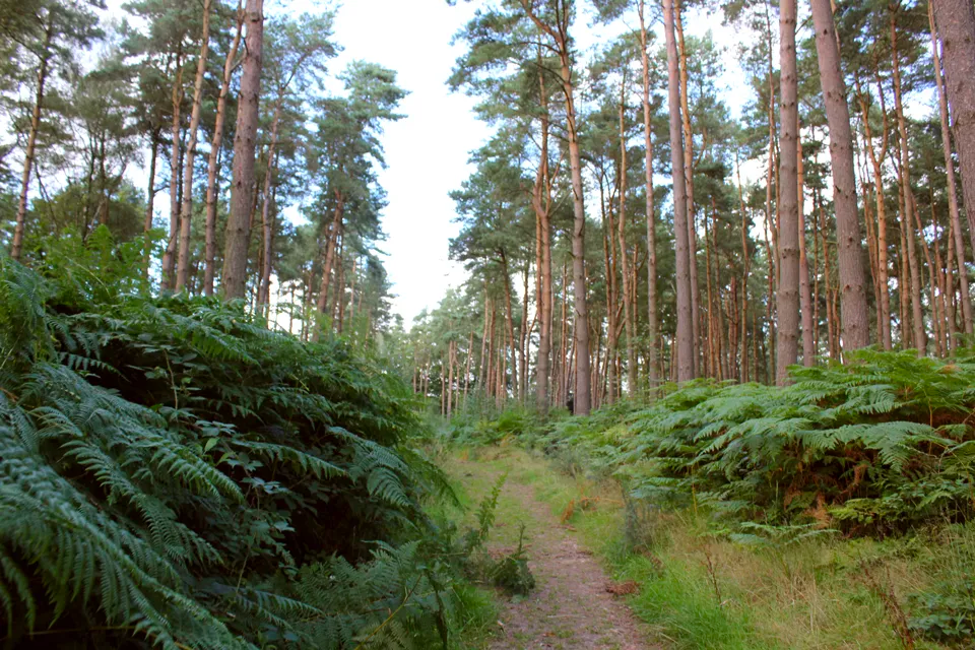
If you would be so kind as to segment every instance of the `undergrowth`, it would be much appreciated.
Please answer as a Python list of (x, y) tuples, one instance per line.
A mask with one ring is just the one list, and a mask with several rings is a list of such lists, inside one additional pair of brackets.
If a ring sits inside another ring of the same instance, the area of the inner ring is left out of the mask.
[(447, 647), (478, 604), (445, 550), (462, 543), (440, 529), (424, 510), (432, 495), (454, 497), (440, 470), (411, 444), (420, 429), (409, 388), (374, 362), (357, 355), (341, 340), (307, 344), (253, 322), (241, 305), (181, 296), (148, 297), (138, 276), (140, 247), (112, 249), (112, 263), (88, 269), (76, 262), (66, 274), (55, 264), (39, 273), (0, 257), (0, 640), (5, 646), (217, 648), (294, 647), (300, 648)]
[[(613, 535), (605, 528), (593, 540), (622, 578), (642, 584), (631, 606), (678, 648), (849, 647), (848, 636), (874, 647), (967, 647), (973, 643), (974, 381), (973, 347), (949, 361), (917, 358), (914, 352), (859, 351), (847, 366), (834, 363), (792, 370), (793, 385), (783, 388), (698, 381), (674, 389), (653, 405), (624, 401), (583, 418), (560, 415), (548, 421), (520, 408), (496, 421), (456, 421), (446, 440), (464, 445), (517, 443), (531, 452), (544, 454), (555, 468), (581, 485), (615, 484), (623, 499)], [(555, 506), (568, 517), (601, 520), (608, 515), (596, 494), (569, 492)], [(597, 515), (575, 505), (580, 503), (596, 504)], [(780, 626), (778, 611), (788, 612)]]

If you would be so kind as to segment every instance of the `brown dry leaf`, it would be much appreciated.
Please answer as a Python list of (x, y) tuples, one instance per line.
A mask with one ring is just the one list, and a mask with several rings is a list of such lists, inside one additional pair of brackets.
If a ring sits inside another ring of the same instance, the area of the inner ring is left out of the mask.
[(634, 580), (629, 580), (621, 583), (608, 582), (605, 586), (605, 591), (614, 595), (619, 596), (627, 595), (635, 593), (639, 590), (638, 584)]

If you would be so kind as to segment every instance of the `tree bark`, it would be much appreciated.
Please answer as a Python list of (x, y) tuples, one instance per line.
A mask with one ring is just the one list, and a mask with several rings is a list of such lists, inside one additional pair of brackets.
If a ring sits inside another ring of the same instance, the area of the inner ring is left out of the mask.
[(798, 172), (796, 151), (798, 146), (797, 69), (795, 42), (797, 12), (796, 0), (780, 0), (780, 62), (781, 66), (780, 87), (781, 94), (780, 117), (780, 163), (779, 246), (780, 270), (777, 297), (777, 347), (776, 380), (778, 385), (786, 385), (789, 380), (787, 368), (798, 361), (799, 315), (799, 269)]
[(549, 389), (551, 370), (550, 360), (552, 345), (553, 298), (552, 283), (552, 262), (550, 214), (552, 207), (551, 183), (549, 165), (549, 99), (541, 65), (538, 74), (541, 115), (540, 120), (540, 159), (533, 191), (533, 204), (539, 224), (540, 242), (540, 266), (537, 270), (540, 277), (537, 299), (537, 311), (540, 316), (540, 332), (536, 371), (536, 401), (537, 409), (544, 414), (548, 411), (550, 403)]
[(556, 14), (558, 18), (556, 28), (544, 24), (532, 10), (528, 0), (521, 0), (524, 10), (537, 27), (552, 38), (560, 60), (560, 79), (565, 101), (574, 221), (571, 239), (573, 262), (575, 336), (578, 351), (575, 380), (574, 410), (577, 415), (589, 415), (591, 408), (589, 343), (588, 310), (586, 295), (584, 231), (585, 227), (585, 212), (581, 160), (573, 94), (574, 90), (571, 65), (570, 37), (568, 31), (571, 12), (565, 1), (561, 0)]
[(911, 186), (908, 147), (908, 134), (903, 109), (901, 83), (901, 64), (897, 50), (896, 15), (898, 4), (890, 7), (890, 41), (893, 70), (892, 79), (896, 114), (900, 138), (899, 178), (904, 210), (902, 216), (905, 222), (904, 228), (907, 240), (908, 258), (912, 287), (911, 296), (913, 315), (913, 325), (914, 345), (918, 356), (923, 357), (926, 353), (926, 339), (922, 308), (922, 285), (916, 248), (914, 219), (915, 209)]
[(180, 292), (186, 287), (190, 267), (189, 254), (191, 227), (193, 187), (193, 165), (196, 152), (198, 126), (200, 121), (203, 81), (209, 48), (211, 0), (204, 0), (200, 51), (194, 85), (194, 93), (189, 130), (189, 139), (183, 165), (183, 192), (180, 210), (179, 243), (175, 291)]
[(37, 75), (37, 85), (32, 112), (31, 123), (25, 155), (23, 172), (14, 233), (11, 249), (11, 258), (16, 261), (20, 261), (25, 230), (28, 197), (31, 177), (31, 172), (33, 168), (36, 148), (37, 136), (39, 132), (45, 88), (49, 72), (50, 59), (52, 55), (51, 48), (54, 32), (54, 18), (49, 13), (44, 42), (41, 49), (40, 62)]
[(273, 176), (277, 166), (276, 146), (283, 99), (279, 98), (273, 118), (267, 158), (267, 166), (263, 185), (262, 228), (263, 255), (258, 300), (259, 312), (269, 303), (272, 246), (272, 242), (274, 227), (271, 211), (272, 202), (272, 184)]
[(682, 120), (680, 103), (678, 57), (674, 31), (673, 0), (663, 0), (667, 57), (668, 62), (669, 116), (676, 254), (676, 297), (677, 321), (675, 338), (677, 378), (680, 383), (695, 378), (695, 356), (692, 325), (692, 290), (689, 273), (690, 265), (687, 219), (685, 176), (683, 170)]
[(145, 250), (144, 257), (144, 274), (148, 279), (149, 273), (151, 247), (149, 239), (149, 234), (152, 229), (152, 223), (154, 214), (155, 182), (159, 143), (159, 129), (157, 129), (150, 135), (151, 145), (151, 152), (147, 193), (147, 206), (144, 221), (143, 233), (146, 240), (144, 243)]
[(623, 74), (621, 82), (619, 119), (620, 123), (620, 160), (619, 183), (618, 242), (620, 247), (624, 312), (628, 382), (628, 395), (632, 398), (636, 395), (637, 373), (637, 363), (635, 353), (634, 339), (635, 335), (634, 318), (631, 307), (631, 285), (628, 264), (628, 253), (626, 237), (627, 143), (625, 129), (625, 86), (627, 75)]
[(181, 147), (180, 123), (181, 119), (181, 106), (183, 94), (182, 81), (183, 72), (181, 51), (176, 53), (176, 72), (172, 89), (171, 98), (172, 119), (171, 124), (171, 148), (170, 165), (171, 169), (169, 186), (170, 202), (170, 222), (167, 243), (162, 260), (162, 270), (160, 288), (162, 292), (168, 291), (172, 288), (174, 280), (174, 267), (177, 249), (177, 242), (179, 227), (180, 201), (179, 190)]
[(876, 257), (877, 269), (876, 273), (879, 285), (879, 303), (877, 307), (877, 315), (880, 325), (882, 349), (888, 350), (892, 349), (891, 326), (891, 312), (888, 282), (889, 275), (888, 258), (887, 223), (883, 182), (882, 161), (887, 153), (889, 134), (887, 113), (884, 103), (884, 95), (880, 92), (882, 122), (880, 152), (876, 153), (873, 141), (873, 134), (870, 119), (868, 102), (856, 76), (857, 92), (861, 109), (867, 154), (873, 167), (874, 190), (876, 202), (877, 234)]
[(245, 20), (248, 24), (240, 88), (234, 147), (230, 210), (227, 225), (224, 261), (222, 273), (222, 289), (226, 300), (244, 297), (247, 273), (252, 195), (254, 180), (255, 148), (258, 125), (263, 32), (263, 0), (247, 0)]
[(839, 277), (841, 288), (842, 342), (845, 352), (850, 352), (869, 345), (868, 310), (862, 261), (861, 239), (858, 217), (850, 120), (844, 82), (841, 71), (839, 50), (830, 0), (811, 0), (820, 77), (828, 121), (836, 219)]
[(814, 328), (810, 275), (806, 249), (806, 231), (804, 209), (804, 183), (803, 156), (800, 125), (798, 123), (797, 136), (797, 171), (798, 236), (799, 270), (800, 277), (799, 281), (803, 359), (803, 366), (808, 367), (813, 367), (815, 363)]
[(959, 160), (965, 208), (973, 242), (975, 234), (974, 222), (975, 208), (974, 180), (975, 164), (975, 5), (969, 0), (932, 0), (938, 32), (943, 46), (943, 59), (948, 99), (951, 111), (954, 140)]
[(204, 292), (208, 297), (213, 295), (214, 288), (216, 245), (217, 197), (217, 182), (218, 160), (222, 144), (226, 114), (226, 102), (242, 32), (244, 17), (242, 10), (241, 0), (239, 0), (236, 15), (236, 31), (225, 61), (221, 86), (216, 107), (216, 113), (213, 137), (208, 158), (208, 174), (206, 196)]
[[(951, 152), (950, 134), (948, 124), (948, 108), (943, 76), (941, 72), (941, 65), (934, 19), (934, 4), (932, 0), (928, 5), (935, 79), (940, 106), (941, 122), (941, 131), (948, 192), (949, 214), (958, 269), (965, 269), (966, 254), (961, 226), (954, 168)], [(971, 336), (974, 332), (974, 312), (970, 302), (968, 278), (966, 272), (960, 272), (958, 276), (965, 330)], [(972, 213), (971, 216), (970, 229), (973, 233)]]
[(650, 65), (648, 53), (647, 32), (644, 12), (645, 0), (639, 0), (638, 9), (640, 26), (639, 30), (641, 50), (642, 76), (642, 98), (645, 156), (645, 201), (648, 259), (648, 304), (649, 338), (648, 379), (651, 399), (655, 398), (660, 380), (658, 369), (660, 355), (657, 296), (657, 262), (653, 172), (653, 164), (650, 91)]

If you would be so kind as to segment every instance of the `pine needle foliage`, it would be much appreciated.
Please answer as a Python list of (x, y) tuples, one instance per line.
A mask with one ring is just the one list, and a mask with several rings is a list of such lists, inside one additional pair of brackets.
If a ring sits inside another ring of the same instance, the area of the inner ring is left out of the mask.
[(255, 648), (269, 647), (355, 648), (396, 608), (397, 612), (364, 647), (404, 647), (423, 618), (446, 640), (451, 574), (420, 551), (417, 541), (435, 527), (421, 509), (426, 494), (451, 492), (438, 468), (409, 446), (407, 436), (419, 426), (408, 389), (379, 366), (354, 354), (341, 340), (307, 344), (254, 323), (240, 306), (181, 296), (149, 298), (136, 281), (119, 283), (115, 293), (104, 284), (115, 280), (76, 266), (63, 282), (0, 257), (0, 636), (7, 648), (44, 642), (61, 647)]

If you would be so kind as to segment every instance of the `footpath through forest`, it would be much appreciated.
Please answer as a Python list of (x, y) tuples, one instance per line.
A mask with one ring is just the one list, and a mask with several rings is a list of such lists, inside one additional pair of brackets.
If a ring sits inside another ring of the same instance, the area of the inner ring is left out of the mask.
[[(507, 450), (490, 449), (479, 460), (470, 459), (465, 455), (452, 459), (447, 470), (474, 503), (483, 498), (502, 473), (509, 472), (499, 499), (495, 526), (489, 539), (488, 548), (491, 556), (500, 557), (516, 550), (521, 527), (525, 525), (523, 546), (537, 586), (528, 596), (505, 598), (501, 602), (496, 634), (486, 646), (491, 650), (520, 650), (541, 649), (568, 650), (651, 650), (659, 647), (646, 641), (637, 621), (622, 599), (633, 585), (613, 583), (591, 552), (578, 543), (573, 526), (562, 523), (554, 507), (566, 489), (549, 468), (535, 464), (527, 465), (521, 453), (512, 456)], [(570, 504), (571, 496), (565, 493), (563, 500)]]

